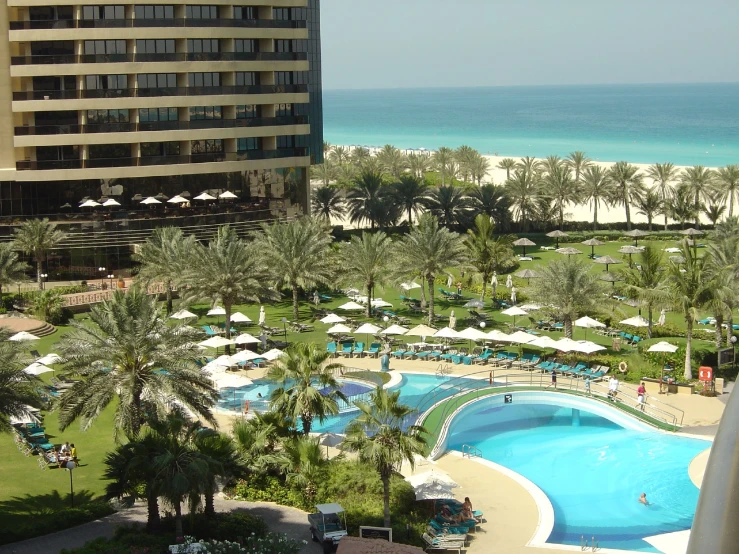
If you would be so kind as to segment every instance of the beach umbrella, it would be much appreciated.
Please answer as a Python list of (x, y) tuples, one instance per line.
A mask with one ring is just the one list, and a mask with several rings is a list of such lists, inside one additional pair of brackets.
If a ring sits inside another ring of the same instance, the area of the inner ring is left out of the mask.
[(448, 327), (452, 329), (455, 329), (457, 320), (455, 314), (454, 310), (452, 310), (450, 314), (449, 319)]
[(382, 328), (371, 323), (365, 323), (353, 331), (354, 334), (373, 334), (373, 335), (382, 331)]
[(537, 337), (533, 335), (520, 330), (508, 335), (508, 341), (511, 342), (521, 344), (527, 344), (533, 342)]
[(574, 321), (574, 325), (586, 329), (585, 336), (587, 336), (587, 328), (599, 328), (606, 327), (606, 325), (594, 319), (587, 316), (584, 316)]
[(183, 204), (188, 202), (188, 200), (180, 195), (177, 195), (167, 200), (168, 203), (179, 204)]
[(267, 359), (265, 360), (271, 361), (275, 360), (280, 357), (284, 355), (283, 351), (276, 348), (274, 348), (262, 354), (262, 358)]
[(556, 341), (550, 337), (545, 335), (540, 335), (542, 336), (537, 336), (534, 340), (527, 344), (530, 346), (534, 346), (545, 349), (548, 348), (552, 348), (557, 349), (557, 341)]
[(193, 200), (200, 200), (205, 201), (212, 200), (216, 200), (216, 198), (206, 192), (204, 192), (199, 195), (193, 198)]
[(578, 346), (575, 340), (564, 337), (556, 341), (554, 348), (559, 351), (567, 353), (573, 351), (577, 351)]
[(353, 301), (350, 301), (338, 307), (338, 309), (341, 309), (347, 311), (363, 310), (366, 308), (365, 307), (358, 303)]
[(78, 206), (81, 208), (89, 207), (92, 208), (97, 207), (102, 205), (98, 202), (94, 200), (89, 199)]
[(510, 335), (509, 335), (498, 330), (493, 330), (487, 333), (487, 338), (492, 341), (497, 342), (510, 342)]
[(594, 251), (594, 247), (597, 246), (601, 246), (606, 243), (594, 238), (592, 238), (585, 241), (582, 241), (581, 244), (592, 247), (591, 248), (591, 257), (595, 257)]
[(235, 365), (234, 361), (232, 360), (231, 356), (224, 354), (211, 361), (216, 365), (228, 367)]
[(431, 337), (437, 332), (437, 329), (424, 324), (419, 324), (409, 330), (406, 334), (408, 336)]
[(583, 340), (581, 341), (576, 341), (578, 345), (577, 351), (587, 354), (591, 354), (595, 352), (604, 350), (607, 348), (591, 341)]
[(429, 500), (451, 500), (455, 498), (454, 494), (451, 488), (440, 485), (423, 485), (414, 488), (415, 499), (418, 501)]
[(39, 362), (34, 362), (23, 369), (24, 372), (31, 375), (40, 375), (44, 373), (53, 372), (54, 370)]
[(166, 201), (168, 197), (162, 192), (160, 192), (154, 197), (162, 201)]
[(141, 204), (150, 205), (157, 204), (161, 204), (161, 201), (157, 199), (154, 197), (148, 197), (141, 201)]
[(661, 341), (652, 345), (648, 348), (647, 352), (654, 352), (673, 353), (678, 350), (678, 346), (672, 344), (665, 341)]
[(50, 353), (36, 360), (36, 364), (37, 363), (45, 365), (49, 365), (58, 363), (62, 363), (64, 360), (58, 354)]
[(329, 313), (328, 315), (321, 319), (319, 320), (323, 323), (328, 324), (341, 323), (345, 321), (346, 321), (346, 319), (342, 317), (332, 313)]
[(414, 487), (431, 486), (437, 485), (449, 488), (456, 488), (460, 486), (445, 472), (437, 471), (430, 471), (411, 476), (406, 478), (406, 481)]
[(484, 308), (485, 306), (484, 302), (475, 299), (467, 302), (463, 307), (468, 308)]
[(594, 263), (602, 264), (606, 266), (605, 272), (609, 271), (608, 270), (608, 266), (614, 264), (619, 264), (623, 262), (610, 256), (602, 256), (594, 259)]
[(231, 313), (230, 322), (233, 323), (247, 323), (252, 321), (249, 317), (238, 311), (232, 314)]
[(239, 363), (261, 358), (261, 355), (247, 349), (244, 349), (231, 356), (231, 360), (235, 363)]
[(458, 337), (461, 338), (477, 341), (482, 340), (487, 340), (488, 338), (486, 333), (478, 329), (472, 327), (468, 327), (463, 330), (458, 332)]
[(39, 340), (39, 337), (25, 331), (21, 331), (8, 338), (8, 340), (17, 342), (24, 341), (32, 341)]
[(66, 203), (62, 205), (61, 204), (60, 209), (70, 209), (72, 207), (70, 203)]
[(526, 254), (526, 246), (536, 246), (536, 244), (532, 241), (527, 238), (520, 238), (512, 243), (513, 245), (518, 246), (522, 246), (523, 250), (523, 256), (527, 255)]
[(529, 269), (525, 269), (515, 273), (515, 276), (523, 279), (527, 279), (527, 284), (530, 284), (530, 279), (532, 278), (536, 278), (538, 277), (538, 273), (533, 270)]
[(381, 334), (388, 335), (403, 335), (407, 333), (409, 329), (399, 325), (395, 324), (381, 331)]
[(405, 282), (400, 284), (400, 288), (407, 291), (410, 290), (421, 288), (421, 285), (419, 284), (414, 281), (413, 281), (409, 283), (405, 283)]
[(231, 345), (235, 344), (235, 341), (224, 337), (214, 336), (198, 343), (196, 343), (200, 346), (212, 348), (218, 348), (224, 346)]
[(638, 245), (638, 242), (639, 238), (643, 237), (648, 235), (648, 233), (640, 230), (638, 229), (634, 229), (634, 230), (624, 233), (624, 235), (633, 238), (635, 242), (635, 245)]
[(219, 306), (218, 306), (211, 308), (207, 313), (207, 315), (212, 316), (225, 316), (226, 312), (224, 308)]
[(455, 330), (449, 327), (445, 327), (437, 331), (433, 334), (433, 338), (443, 338), (450, 339), (455, 338), (453, 339), (459, 338), (459, 333)]
[(556, 250), (557, 253), (565, 255), (574, 255), (581, 254), (583, 253), (579, 250), (575, 248), (571, 247), (567, 247), (565, 248), (560, 248)]
[(668, 247), (670, 248), (665, 248), (664, 251), (669, 253), (676, 254), (681, 252), (682, 251), (680, 248), (674, 247)]
[(212, 361), (205, 365), (202, 369), (204, 373), (208, 374), (212, 378), (213, 375), (220, 373), (224, 373), (228, 370), (227, 366), (220, 365)]
[(260, 311), (258, 321), (258, 325), (260, 326), (264, 326), (266, 322), (266, 314), (264, 306), (260, 306)]
[(687, 236), (693, 237), (697, 236), (701, 236), (705, 234), (704, 232), (691, 227), (687, 229), (680, 231), (680, 234)]
[(351, 333), (352, 329), (346, 325), (342, 324), (343, 323), (338, 323), (330, 328), (325, 332), (328, 334), (332, 334)]
[(182, 320), (192, 318), (198, 319), (197, 315), (188, 311), (189, 310), (182, 309), (168, 316), (173, 319)]
[(256, 344), (261, 342), (259, 339), (248, 333), (243, 333), (239, 335), (234, 339), (235, 344)]
[(392, 307), (392, 304), (380, 298), (379, 298), (371, 300), (371, 305), (374, 307)]
[(252, 385), (253, 381), (246, 377), (236, 374), (235, 373), (223, 373), (218, 373), (212, 377), (217, 389), (234, 388), (239, 388)]
[(319, 444), (327, 447), (327, 459), (329, 455), (329, 447), (336, 447), (343, 442), (345, 436), (340, 434), (331, 432), (326, 432), (321, 434), (319, 440)]
[(649, 322), (641, 316), (639, 315), (620, 321), (619, 324), (626, 325), (636, 327), (649, 327)]
[(222, 192), (224, 193), (219, 194), (219, 199), (235, 199), (239, 197), (233, 193), (229, 191)]
[(635, 246), (628, 245), (620, 248), (618, 252), (623, 254), (627, 254), (629, 257), (629, 267), (633, 266), (632, 265), (632, 255), (638, 253), (642, 253), (643, 249)]
[(109, 199), (102, 203), (103, 208), (104, 207), (108, 207), (119, 206), (122, 205), (117, 201), (114, 199)]
[(556, 239), (556, 249), (559, 249), (559, 239), (568, 236), (568, 234), (560, 230), (555, 230), (546, 234), (547, 237), (554, 238)]
[(501, 312), (501, 314), (513, 317), (513, 324), (515, 328), (515, 320), (516, 316), (526, 316), (529, 314), (520, 308), (515, 306), (505, 310)]
[(541, 306), (537, 304), (533, 303), (528, 303), (518, 306), (519, 308), (528, 312), (531, 311), (535, 311), (541, 309)]

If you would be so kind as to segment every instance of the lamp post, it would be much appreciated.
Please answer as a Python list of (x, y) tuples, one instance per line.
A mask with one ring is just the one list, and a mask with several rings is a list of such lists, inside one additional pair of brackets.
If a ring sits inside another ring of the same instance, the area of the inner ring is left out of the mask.
[(74, 501), (73, 478), (73, 471), (76, 467), (76, 462), (69, 460), (66, 465), (66, 469), (69, 471), (70, 481), (70, 488), (71, 506), (74, 507)]
[(115, 276), (112, 274), (108, 274), (107, 276), (110, 282), (110, 287), (109, 287), (112, 292), (113, 289), (113, 283), (112, 283)]
[(283, 327), (286, 345), (289, 344), (286, 328), (287, 319), (286, 317), (282, 317), (281, 320), (283, 323)]
[(104, 267), (99, 267), (98, 270), (100, 272), (101, 276), (101, 289), (102, 289), (104, 284), (104, 280), (106, 268)]
[(40, 273), (42, 289), (43, 291), (45, 288), (45, 281), (48, 277), (48, 274), (44, 273), (42, 273), (41, 275)]

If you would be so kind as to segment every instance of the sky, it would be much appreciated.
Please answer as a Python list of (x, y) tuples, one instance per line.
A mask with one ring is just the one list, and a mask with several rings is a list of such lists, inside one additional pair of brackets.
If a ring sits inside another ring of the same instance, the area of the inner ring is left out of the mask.
[(323, 84), (325, 89), (360, 89), (532, 85), (728, 82), (739, 82), (739, 2), (735, 0), (321, 0), (321, 19)]

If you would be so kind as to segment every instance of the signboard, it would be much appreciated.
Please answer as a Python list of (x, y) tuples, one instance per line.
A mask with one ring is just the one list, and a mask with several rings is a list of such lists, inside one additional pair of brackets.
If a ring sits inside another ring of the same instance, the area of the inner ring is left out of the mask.
[(733, 364), (734, 360), (734, 348), (726, 348), (718, 350), (718, 366), (729, 365)]
[(512, 394), (505, 394), (504, 397), (504, 403), (512, 403)]
[(699, 369), (699, 380), (706, 382), (713, 381), (713, 371), (711, 367), (701, 366)]
[(392, 543), (392, 528), (378, 527), (364, 526), (360, 526), (359, 531), (361, 538), (374, 539), (382, 539)]

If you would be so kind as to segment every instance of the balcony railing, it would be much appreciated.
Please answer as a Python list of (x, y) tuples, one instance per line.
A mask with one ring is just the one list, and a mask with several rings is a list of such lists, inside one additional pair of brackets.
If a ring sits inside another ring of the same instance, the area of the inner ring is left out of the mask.
[(182, 96), (222, 95), (276, 94), (297, 93), (308, 93), (308, 85), (300, 84), (298, 85), (266, 85), (179, 87), (144, 88), (96, 89), (72, 90), (30, 91), (13, 92), (13, 101), (40, 100), (61, 100), (107, 98), (141, 97)]
[(11, 57), (11, 65), (30, 65), (106, 63), (149, 62), (169, 62), (226, 61), (230, 62), (239, 61), (307, 61), (307, 53), (285, 52), (216, 52), (204, 53), (166, 53), (84, 54), (80, 55), (72, 54), (18, 56)]
[(295, 29), (306, 28), (306, 22), (301, 20), (295, 21), (260, 19), (196, 19), (173, 18), (169, 19), (97, 19), (93, 20), (81, 19), (10, 21), (10, 30), (36, 30), (59, 29), (94, 28), (170, 27), (188, 27), (201, 28), (206, 27), (249, 28), (280, 29)]
[(278, 117), (267, 117), (228, 119), (177, 121), (127, 122), (120, 122), (81, 124), (24, 126), (15, 127), (15, 135), (18, 136), (99, 133), (135, 132), (152, 131), (191, 130), (203, 129), (279, 126), (308, 124), (308, 116), (282, 116)]
[(308, 156), (308, 148), (286, 148), (274, 150), (258, 150), (239, 152), (219, 152), (185, 155), (141, 157), (137, 158), (104, 158), (33, 161), (28, 160), (16, 162), (17, 171), (97, 168), (143, 166), (240, 161), (301, 157)]

